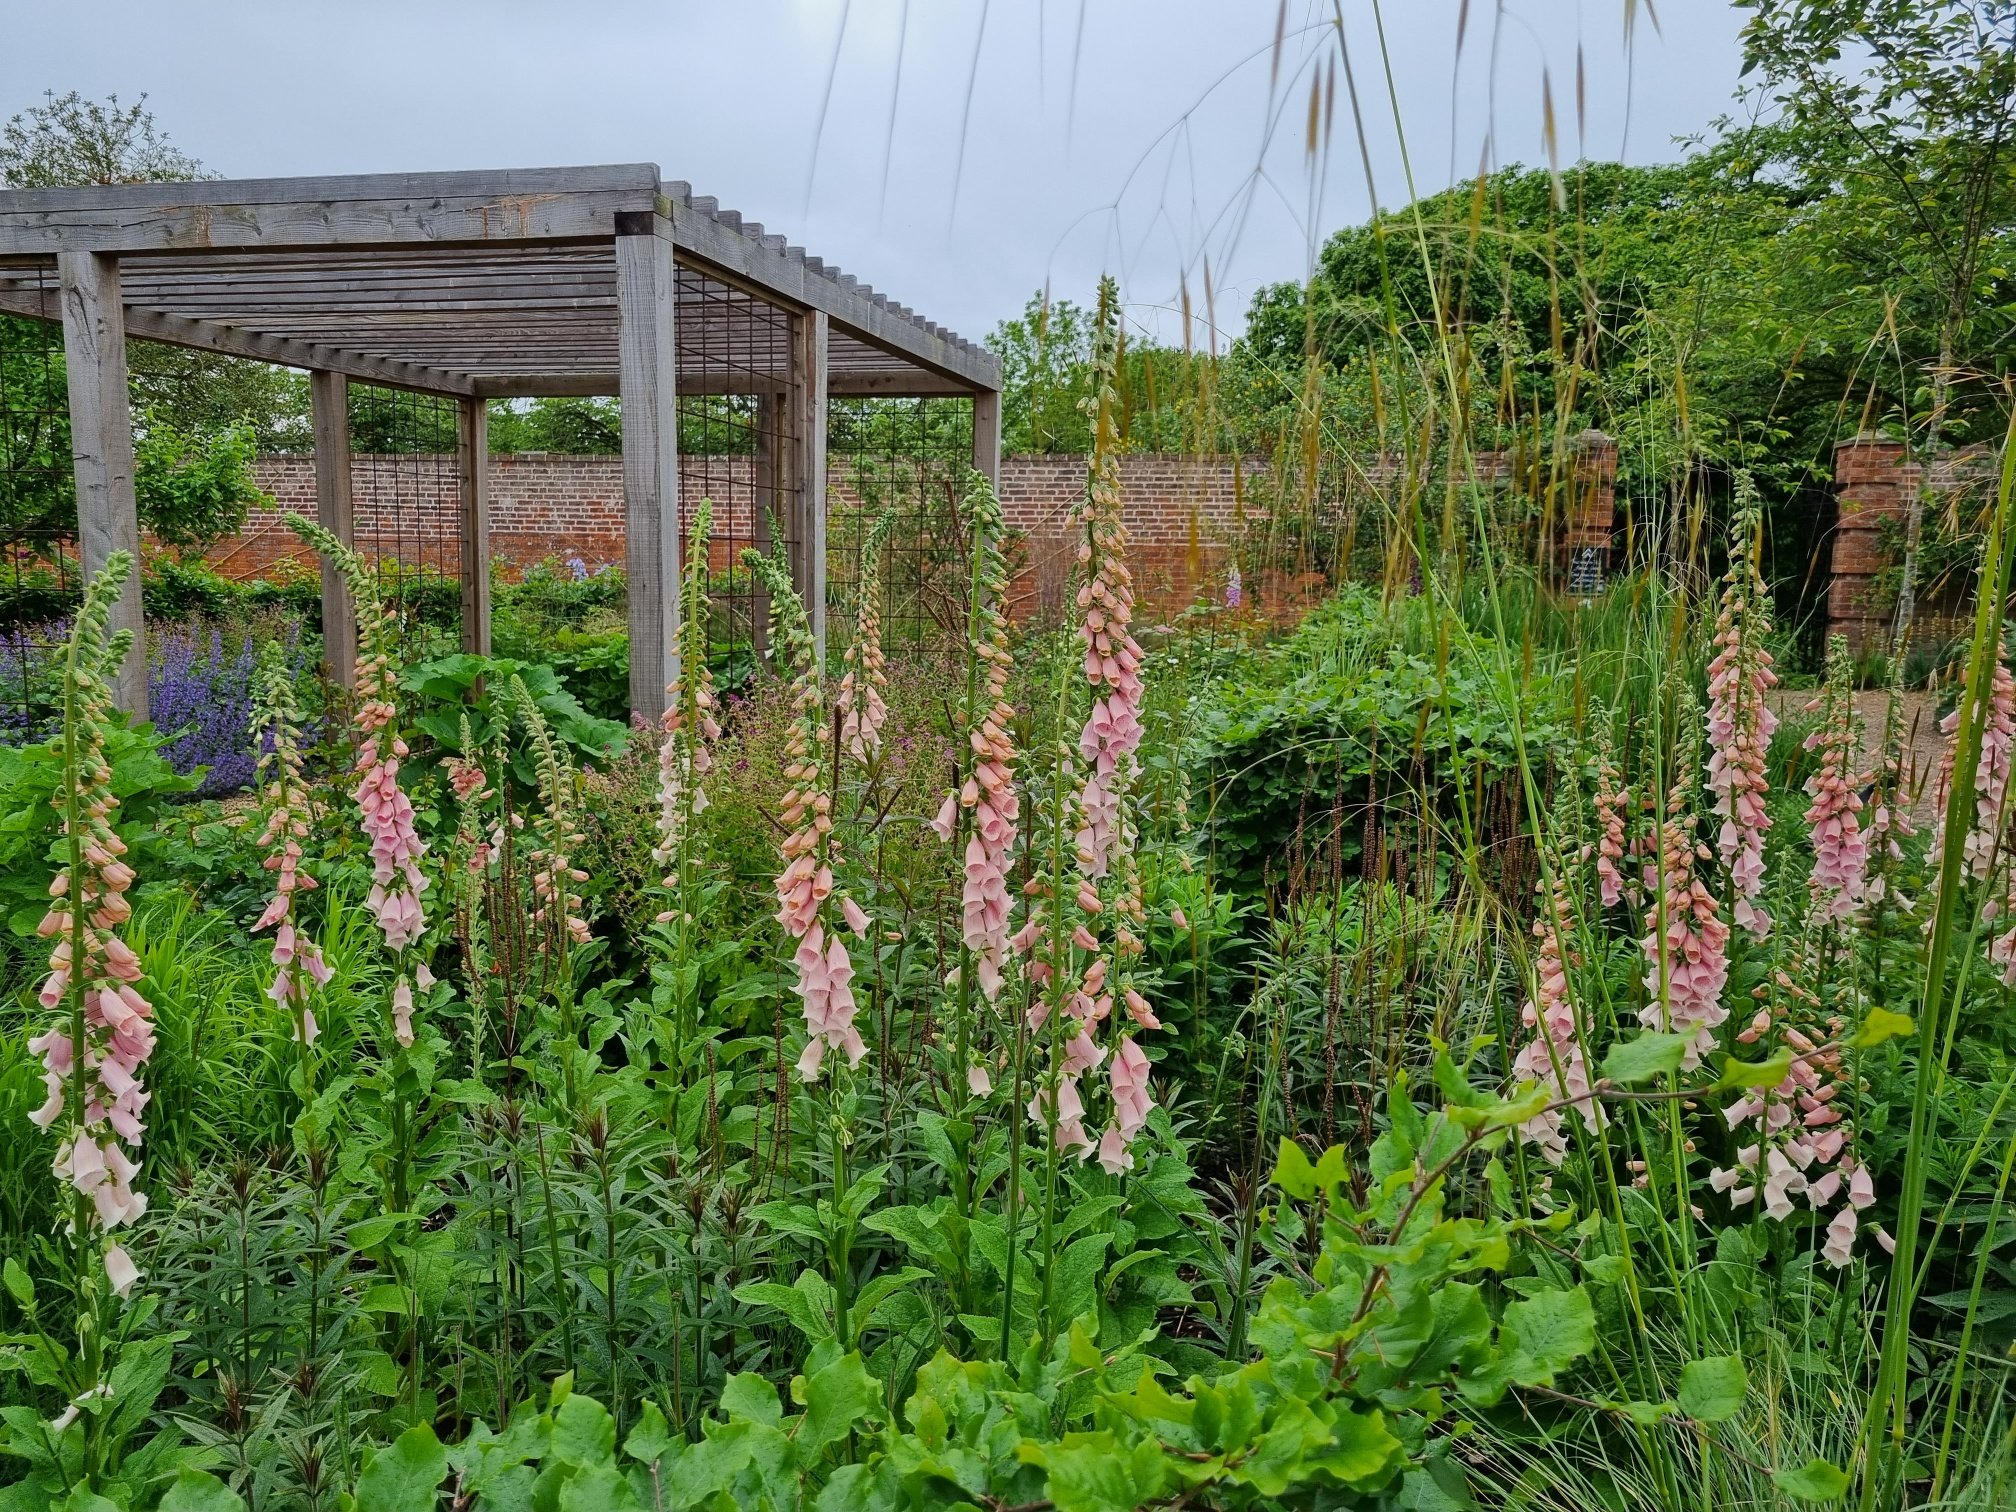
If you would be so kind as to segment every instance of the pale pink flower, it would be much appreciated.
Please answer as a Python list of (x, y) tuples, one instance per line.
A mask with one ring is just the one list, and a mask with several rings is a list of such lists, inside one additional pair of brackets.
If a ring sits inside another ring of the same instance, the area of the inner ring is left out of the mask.
[[(1999, 646), (1987, 698), (1977, 705), (1981, 718), (1980, 747), (1976, 767), (1974, 820), (1965, 838), (1963, 856), (1972, 875), (1984, 881), (1991, 876), (2003, 844), (2003, 814), (2011, 775), (2012, 749), (2016, 749), (2016, 677), (2012, 677), (2005, 653)], [(1942, 719), (1940, 729), (1948, 738), (1935, 791), (1940, 824), (1944, 828), (1961, 711), (1958, 705)]]
[(1644, 982), (1653, 999), (1640, 1012), (1640, 1020), (1647, 1028), (1690, 1035), (1683, 1065), (1691, 1071), (1714, 1043), (1714, 1031), (1729, 1015), (1721, 1000), (1728, 974), (1727, 925), (1720, 917), (1718, 903), (1696, 874), (1697, 846), (1684, 776), (1677, 780), (1668, 799), (1668, 814), (1658, 829), (1659, 863), (1646, 863), (1643, 882), (1655, 897), (1646, 909), (1647, 934), (1640, 943), (1649, 963)]
[(1862, 902), (1868, 858), (1867, 843), (1857, 819), (1862, 807), (1855, 770), (1862, 734), (1853, 699), (1852, 668), (1845, 638), (1837, 636), (1830, 642), (1827, 686), (1807, 708), (1825, 713), (1821, 724), (1806, 738), (1805, 748), (1821, 752), (1820, 766), (1804, 786), (1813, 801), (1804, 816), (1811, 829), (1814, 858), (1808, 885), (1816, 915), (1821, 919), (1839, 921), (1854, 917)]
[[(1556, 1099), (1583, 1098), (1575, 1105), (1588, 1128), (1600, 1129), (1604, 1115), (1594, 1099), (1571, 997), (1568, 969), (1575, 961), (1563, 945), (1573, 930), (1567, 881), (1557, 875), (1547, 895), (1550, 904), (1547, 916), (1535, 921), (1534, 931), (1540, 942), (1534, 965), (1535, 993), (1523, 1006), (1522, 1021), (1536, 1036), (1521, 1049), (1512, 1066), (1516, 1079), (1544, 1085)], [(1520, 1135), (1537, 1146), (1550, 1165), (1561, 1165), (1567, 1151), (1562, 1108), (1549, 1108), (1520, 1126)]]
[(1627, 817), (1630, 795), (1609, 752), (1606, 740), (1599, 766), (1598, 785), (1594, 800), (1598, 835), (1595, 847), (1595, 866), (1602, 906), (1615, 907), (1629, 894), (1635, 903), (1637, 890), (1628, 884), (1621, 869), (1627, 850)]
[[(1765, 606), (1765, 586), (1755, 561), (1760, 537), (1754, 503), (1738, 512), (1708, 673), (1707, 733), (1709, 753), (1706, 784), (1717, 795), (1713, 811), (1723, 819), (1716, 845), (1731, 877), (1735, 924), (1760, 939), (1770, 931), (1771, 919), (1758, 904), (1764, 878), (1764, 837), (1772, 824), (1766, 808), (1766, 753), (1778, 720), (1764, 696), (1777, 682), (1772, 658), (1764, 644), (1770, 628)], [(1747, 478), (1739, 481), (1739, 495), (1747, 491)]]
[[(42, 1060), (45, 1101), (28, 1116), (34, 1126), (58, 1131), (52, 1173), (90, 1201), (89, 1220), (107, 1232), (140, 1217), (148, 1199), (134, 1188), (148, 1096), (140, 1075), (155, 1045), (151, 1006), (138, 990), (144, 964), (115, 930), (131, 913), (125, 895), (136, 879), (112, 820), (118, 806), (105, 749), (105, 731), (112, 718), (104, 628), (110, 592), (116, 592), (121, 574), (110, 570), (92, 581), (76, 620), (71, 653), (63, 662), (66, 698), (73, 708), (77, 758), (51, 800), (62, 819), (60, 855), (81, 851), (81, 865), (63, 865), (49, 888), (52, 904), (37, 930), (51, 942), (50, 970), (37, 999), (56, 1014), (54, 1023), (25, 1046)], [(102, 1252), (107, 1278), (123, 1297), (139, 1276), (123, 1249), (112, 1243)]]

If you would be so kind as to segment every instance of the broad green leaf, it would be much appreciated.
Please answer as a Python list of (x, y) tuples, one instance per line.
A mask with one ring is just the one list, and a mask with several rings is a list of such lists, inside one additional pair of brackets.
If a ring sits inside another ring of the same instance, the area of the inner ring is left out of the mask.
[(615, 1422), (609, 1411), (593, 1398), (573, 1392), (553, 1411), (549, 1453), (550, 1460), (585, 1466), (599, 1466), (613, 1463), (616, 1437)]
[(648, 1465), (664, 1458), (675, 1442), (663, 1413), (655, 1402), (647, 1400), (640, 1413), (639, 1418), (624, 1442), (624, 1454)]
[(1280, 1150), (1271, 1180), (1291, 1198), (1300, 1201), (1307, 1201), (1316, 1191), (1316, 1170), (1299, 1146), (1284, 1136), (1280, 1142)]
[(1845, 1472), (1824, 1459), (1815, 1458), (1799, 1468), (1773, 1470), (1771, 1479), (1779, 1488), (1795, 1498), (1812, 1501), (1830, 1501), (1840, 1498), (1849, 1487), (1850, 1479)]
[(1743, 1404), (1748, 1384), (1747, 1370), (1738, 1356), (1721, 1356), (1688, 1362), (1682, 1369), (1678, 1398), (1680, 1408), (1688, 1416), (1704, 1423), (1719, 1423), (1735, 1416)]
[[(816, 1454), (825, 1447), (845, 1436), (855, 1425), (876, 1412), (882, 1404), (881, 1384), (867, 1371), (857, 1351), (803, 1378), (803, 1403), (806, 1410), (797, 1434), (798, 1443), (807, 1454)], [(799, 1394), (794, 1381), (794, 1396)]]
[(159, 1505), (159, 1512), (243, 1512), (245, 1504), (242, 1498), (214, 1476), (194, 1469), (183, 1469), (171, 1484)]
[(1501, 1344), (1511, 1370), (1511, 1379), (1520, 1385), (1551, 1386), (1557, 1375), (1595, 1347), (1595, 1320), (1589, 1296), (1581, 1287), (1543, 1292), (1507, 1306), (1501, 1326)]
[(631, 1486), (615, 1468), (605, 1465), (598, 1465), (583, 1470), (569, 1478), (560, 1488), (556, 1512), (644, 1512), (644, 1504)]
[(1913, 1032), (1915, 1025), (1911, 1016), (1878, 1007), (1872, 1007), (1847, 1043), (1851, 1048), (1862, 1049), (1877, 1047), (1891, 1039), (1908, 1035)]
[(1792, 1051), (1782, 1049), (1762, 1062), (1747, 1062), (1732, 1056), (1724, 1056), (1721, 1086), (1748, 1089), (1777, 1087), (1791, 1071)]
[(33, 1308), (35, 1296), (32, 1280), (17, 1259), (10, 1256), (0, 1270), (7, 1291), (24, 1310)]
[(730, 1419), (740, 1418), (776, 1426), (782, 1422), (783, 1411), (775, 1385), (760, 1374), (745, 1372), (732, 1375), (723, 1387), (720, 1406)]
[(377, 1452), (359, 1478), (356, 1491), (357, 1512), (434, 1512), (437, 1490), (448, 1469), (446, 1452), (431, 1426), (423, 1423), (407, 1430), (388, 1447)]
[(1631, 1085), (1675, 1073), (1679, 1070), (1691, 1039), (1691, 1035), (1648, 1031), (1612, 1047), (1602, 1061), (1601, 1074), (1603, 1079), (1621, 1085)]

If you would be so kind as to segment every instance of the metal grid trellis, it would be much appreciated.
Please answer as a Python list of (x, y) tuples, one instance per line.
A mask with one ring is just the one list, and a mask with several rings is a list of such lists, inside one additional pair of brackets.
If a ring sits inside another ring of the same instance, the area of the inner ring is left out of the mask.
[(349, 389), (349, 422), (353, 457), (354, 547), (372, 566), (379, 590), (411, 646), (420, 652), (449, 651), (459, 643), (461, 616), (461, 483), (458, 450), (458, 404), (451, 398), (352, 382)]
[[(0, 742), (25, 743), (46, 737), (61, 718), (53, 655), (82, 586), (75, 539), (75, 500), (61, 327), (40, 321), (0, 315)], [(39, 277), (37, 294), (52, 303), (56, 296), (54, 270)]]
[(833, 398), (828, 405), (829, 486), (827, 495), (830, 634), (836, 647), (851, 632), (865, 536), (883, 510), (893, 510), (896, 518), (882, 557), (882, 624), (884, 643), (890, 650), (932, 655), (960, 642), (964, 634), (968, 577), (957, 506), (973, 457), (974, 403), (965, 395), (897, 398)]
[(795, 319), (789, 310), (683, 267), (676, 274), (678, 303), (675, 339), (679, 375), (676, 399), (682, 544), (700, 499), (712, 501), (712, 523), (709, 550), (710, 660), (723, 687), (746, 681), (766, 645), (767, 598), (742, 558), (746, 549), (795, 555), (799, 546), (801, 409), (789, 384)]

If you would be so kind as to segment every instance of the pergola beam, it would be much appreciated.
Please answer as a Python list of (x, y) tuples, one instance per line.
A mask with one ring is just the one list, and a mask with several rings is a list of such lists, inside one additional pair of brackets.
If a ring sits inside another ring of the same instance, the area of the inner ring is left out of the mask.
[[(429, 368), (411, 362), (351, 352), (329, 346), (168, 315), (128, 305), (124, 309), (123, 331), (127, 336), (304, 369), (332, 371), (380, 385), (435, 394), (468, 394), (473, 386), (466, 376)], [(45, 320), (61, 320), (55, 291), (0, 283), (0, 311)]]

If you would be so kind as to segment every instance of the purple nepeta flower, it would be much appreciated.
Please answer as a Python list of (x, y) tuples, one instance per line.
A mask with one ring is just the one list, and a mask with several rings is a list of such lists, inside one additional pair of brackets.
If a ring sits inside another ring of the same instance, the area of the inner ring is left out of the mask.
[[(176, 772), (185, 775), (199, 768), (207, 769), (198, 793), (208, 798), (238, 791), (252, 784), (259, 752), (250, 732), (259, 648), (249, 636), (230, 646), (222, 630), (181, 627), (158, 632), (150, 659), (149, 694), (151, 719), (165, 737), (161, 752)], [(289, 639), (289, 658), (299, 674), (305, 672), (298, 635)]]
[(1230, 570), (1224, 593), (1224, 602), (1227, 608), (1238, 609), (1243, 605), (1243, 582), (1239, 568), (1234, 564)]

